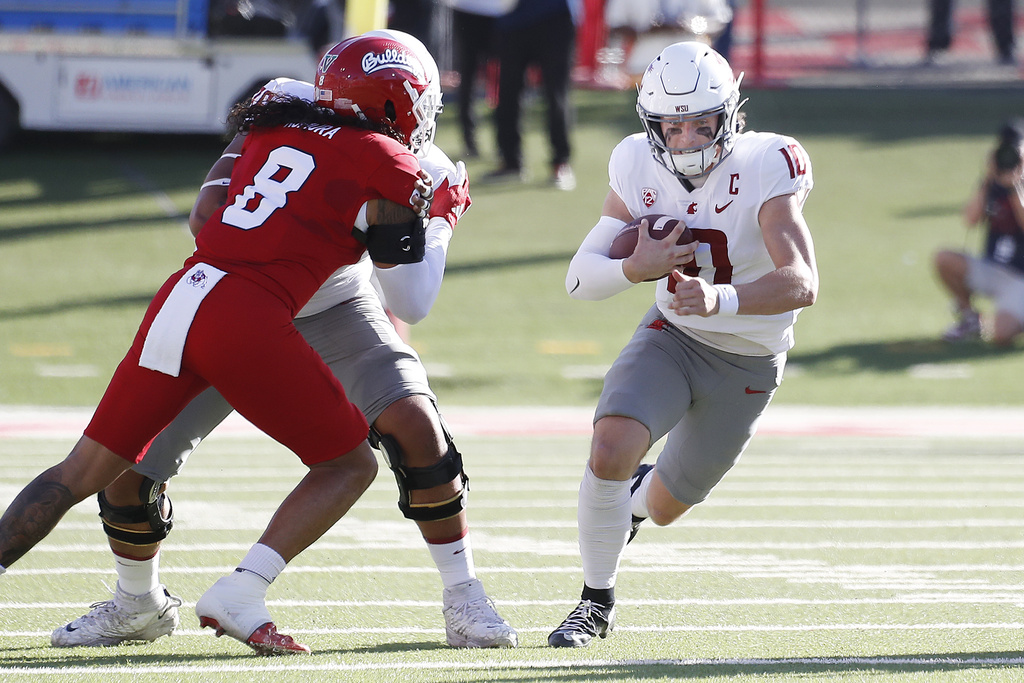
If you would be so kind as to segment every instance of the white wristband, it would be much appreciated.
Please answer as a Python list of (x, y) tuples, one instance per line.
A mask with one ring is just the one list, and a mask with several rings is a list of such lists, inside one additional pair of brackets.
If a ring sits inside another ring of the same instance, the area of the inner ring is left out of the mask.
[(202, 184), (200, 189), (205, 189), (209, 187), (218, 186), (228, 186), (230, 183), (230, 178), (221, 178), (219, 179), (211, 180)]
[(718, 293), (718, 315), (737, 315), (739, 303), (736, 290), (734, 286), (725, 284), (727, 285), (713, 285)]

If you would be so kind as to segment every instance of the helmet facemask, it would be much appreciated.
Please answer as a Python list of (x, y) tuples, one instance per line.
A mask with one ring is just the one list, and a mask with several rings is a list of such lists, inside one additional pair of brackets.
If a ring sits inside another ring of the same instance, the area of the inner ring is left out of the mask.
[[(690, 116), (667, 116), (645, 111), (638, 104), (638, 112), (648, 137), (655, 159), (673, 173), (686, 178), (699, 178), (707, 175), (714, 164), (722, 160), (731, 152), (735, 132), (728, 130), (723, 110), (704, 112)], [(679, 123), (707, 118), (715, 116), (718, 121), (717, 131), (708, 142), (695, 146), (682, 148), (670, 147), (665, 139), (663, 130), (664, 124)]]
[(429, 153), (436, 131), (436, 120), (443, 110), (440, 89), (436, 82), (431, 82), (422, 93), (418, 94), (407, 81), (405, 86), (413, 102), (412, 112), (418, 124), (409, 136), (409, 148), (418, 156), (423, 157)]

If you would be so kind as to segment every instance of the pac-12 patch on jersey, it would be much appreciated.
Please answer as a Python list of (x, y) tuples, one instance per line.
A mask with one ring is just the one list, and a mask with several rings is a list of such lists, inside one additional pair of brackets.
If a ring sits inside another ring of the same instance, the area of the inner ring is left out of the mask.
[(656, 202), (658, 193), (657, 190), (649, 187), (644, 187), (641, 191), (641, 197), (644, 205), (649, 208)]

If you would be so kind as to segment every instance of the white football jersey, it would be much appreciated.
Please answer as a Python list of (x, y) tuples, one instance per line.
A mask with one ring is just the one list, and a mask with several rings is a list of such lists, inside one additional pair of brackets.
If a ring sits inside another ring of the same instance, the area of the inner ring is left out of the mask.
[[(802, 206), (813, 184), (810, 161), (804, 150), (794, 138), (771, 133), (749, 132), (737, 135), (733, 152), (707, 176), (704, 185), (689, 192), (674, 175), (653, 159), (646, 135), (641, 133), (625, 138), (612, 152), (609, 163), (610, 184), (635, 219), (647, 214), (665, 214), (684, 220), (700, 244), (695, 255), (696, 266), (685, 270), (685, 274), (700, 277), (712, 284), (742, 284), (751, 282), (775, 269), (763, 240), (757, 214), (765, 202), (774, 197), (794, 193)], [(750, 355), (762, 348), (771, 353), (783, 353), (793, 346), (793, 325), (800, 310), (773, 315), (681, 316), (669, 309), (674, 281), (667, 277), (656, 282), (656, 301), (663, 315), (676, 326), (695, 337), (723, 350)]]
[[(310, 316), (328, 309), (337, 304), (355, 297), (365, 283), (370, 282), (373, 271), (373, 266), (366, 252), (357, 263), (340, 268), (323, 284), (299, 312), (296, 317)], [(314, 86), (310, 83), (288, 78), (276, 78), (264, 85), (252, 98), (252, 103), (258, 103), (274, 97), (295, 97), (308, 101), (314, 101)], [(428, 154), (420, 160), (420, 166), (432, 176), (435, 186), (439, 185), (445, 176), (455, 172), (455, 165), (445, 153), (436, 145), (431, 145)], [(435, 283), (428, 283), (432, 288)]]

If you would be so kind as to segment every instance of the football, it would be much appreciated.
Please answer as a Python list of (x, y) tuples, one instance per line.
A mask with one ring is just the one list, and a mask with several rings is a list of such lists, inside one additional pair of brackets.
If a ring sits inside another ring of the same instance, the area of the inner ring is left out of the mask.
[[(661, 214), (650, 214), (636, 219), (625, 225), (614, 238), (609, 253), (609, 259), (624, 259), (633, 254), (638, 240), (638, 232), (641, 221), (646, 219), (649, 225), (648, 233), (654, 240), (663, 240), (669, 235), (679, 222), (679, 220), (670, 216)], [(692, 242), (696, 239), (690, 229), (685, 227), (676, 244), (681, 245)]]

